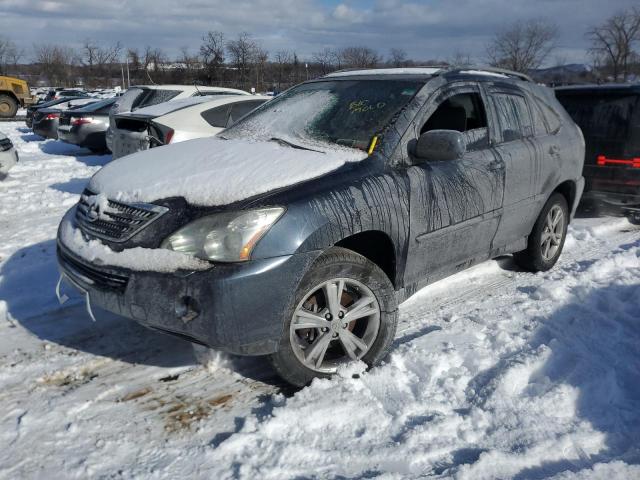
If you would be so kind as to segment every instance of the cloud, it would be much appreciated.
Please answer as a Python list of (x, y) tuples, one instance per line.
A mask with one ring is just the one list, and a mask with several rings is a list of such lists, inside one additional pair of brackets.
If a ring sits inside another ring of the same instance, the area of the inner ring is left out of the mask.
[(244, 31), (249, 32), (272, 54), (281, 49), (295, 50), (301, 58), (308, 58), (315, 52), (327, 47), (337, 48), (348, 45), (366, 45), (385, 53), (393, 47), (406, 49), (410, 57), (423, 60), (449, 58), (457, 51), (468, 53), (478, 61), (484, 60), (484, 46), (495, 31), (518, 19), (545, 18), (556, 22), (561, 29), (560, 44), (563, 55), (569, 61), (583, 61), (589, 43), (583, 33), (615, 11), (634, 5), (636, 0), (616, 0), (616, 8), (598, 0), (540, 0), (533, 2), (526, 0), (435, 0), (423, 1), (377, 0), (371, 3), (360, 0), (237, 0), (232, 3), (220, 0), (109, 0), (0, 0), (0, 34), (10, 38), (28, 51), (34, 43), (59, 43), (79, 48), (87, 37), (103, 43), (120, 42), (127, 47), (143, 48), (147, 45), (161, 48), (170, 55), (176, 55), (184, 45), (194, 52), (198, 50), (203, 35), (210, 30), (221, 30), (229, 39)]

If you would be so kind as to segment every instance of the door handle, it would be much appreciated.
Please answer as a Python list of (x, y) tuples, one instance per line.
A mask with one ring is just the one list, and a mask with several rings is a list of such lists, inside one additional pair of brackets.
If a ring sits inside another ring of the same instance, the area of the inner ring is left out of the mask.
[(551, 145), (549, 149), (549, 154), (554, 155), (558, 154), (560, 150), (558, 146), (556, 145)]

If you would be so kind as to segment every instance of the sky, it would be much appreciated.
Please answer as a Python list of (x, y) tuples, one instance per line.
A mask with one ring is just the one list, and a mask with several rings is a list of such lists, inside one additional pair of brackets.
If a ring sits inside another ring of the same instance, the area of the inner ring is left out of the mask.
[(236, 0), (232, 2), (215, 0), (0, 0), (0, 35), (10, 38), (27, 52), (27, 60), (36, 43), (55, 43), (79, 48), (87, 38), (107, 46), (119, 41), (127, 48), (159, 47), (171, 56), (177, 56), (182, 46), (194, 53), (198, 51), (203, 35), (210, 30), (222, 31), (229, 40), (242, 32), (249, 32), (272, 56), (279, 50), (295, 51), (300, 58), (307, 59), (325, 47), (368, 46), (387, 56), (391, 48), (401, 48), (416, 60), (450, 59), (458, 52), (470, 55), (476, 63), (486, 63), (485, 46), (495, 32), (520, 19), (545, 19), (555, 22), (560, 30), (558, 47), (546, 62), (550, 65), (588, 61), (586, 51), (590, 44), (584, 33), (616, 12), (637, 4), (637, 0), (427, 0), (422, 1), (378, 0), (373, 1), (297, 0)]

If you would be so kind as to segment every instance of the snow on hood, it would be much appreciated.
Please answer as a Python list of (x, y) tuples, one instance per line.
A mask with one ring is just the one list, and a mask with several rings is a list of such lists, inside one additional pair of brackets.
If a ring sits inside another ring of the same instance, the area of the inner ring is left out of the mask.
[(310, 151), (284, 146), (274, 141), (261, 141), (242, 139), (203, 138), (143, 151), (117, 159), (104, 167), (90, 180), (89, 189), (96, 193), (106, 194), (110, 199), (125, 202), (150, 202), (167, 197), (182, 197), (192, 205), (207, 206), (220, 206), (229, 204), (280, 188), (323, 176), (338, 169), (346, 163), (360, 161), (368, 156), (364, 151), (333, 145), (326, 144), (325, 151)]

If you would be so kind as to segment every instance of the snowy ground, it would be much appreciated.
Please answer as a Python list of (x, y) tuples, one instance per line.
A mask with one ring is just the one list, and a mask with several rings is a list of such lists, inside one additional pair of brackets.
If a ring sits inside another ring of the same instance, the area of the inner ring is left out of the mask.
[(62, 213), (75, 202), (89, 177), (110, 159), (54, 141), (42, 141), (18, 122), (0, 124), (17, 146), (22, 161), (0, 185), (0, 478), (335, 478), (544, 478), (640, 478), (640, 230), (621, 218), (586, 218), (575, 220), (561, 261), (553, 271), (536, 275), (519, 271), (508, 257), (489, 262), (424, 289), (402, 306), (397, 340), (386, 364), (366, 373), (358, 364), (331, 381), (318, 381), (297, 393), (282, 387), (260, 358), (233, 358), (199, 350), (180, 340), (158, 334), (101, 311), (93, 324), (77, 296), (60, 308), (55, 298), (55, 231)]

